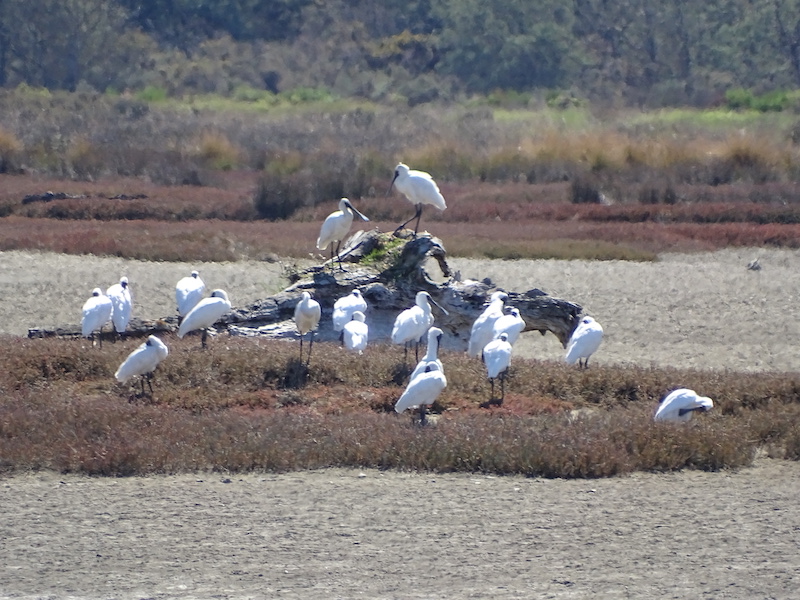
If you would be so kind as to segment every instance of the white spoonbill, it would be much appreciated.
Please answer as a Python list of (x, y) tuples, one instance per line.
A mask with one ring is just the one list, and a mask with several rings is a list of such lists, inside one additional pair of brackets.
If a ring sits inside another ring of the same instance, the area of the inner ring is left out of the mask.
[(447, 386), (447, 380), (441, 367), (435, 362), (427, 363), (425, 371), (415, 378), (411, 379), (405, 390), (395, 405), (395, 412), (401, 413), (408, 409), (419, 408), (420, 425), (425, 425), (427, 407), (433, 404), (436, 399)]
[(341, 243), (349, 233), (355, 214), (366, 222), (370, 220), (355, 208), (347, 198), (342, 198), (339, 202), (339, 210), (335, 211), (328, 216), (323, 223), (320, 232), (316, 245), (319, 250), (325, 250), (330, 244), (331, 248), (331, 264), (333, 268), (334, 252), (338, 260), (340, 269), (343, 269), (339, 252)]
[(176, 284), (175, 295), (179, 319), (185, 317), (191, 310), (197, 304), (203, 299), (206, 287), (197, 270), (193, 270), (190, 276), (181, 278)]
[(493, 328), (496, 321), (503, 316), (504, 302), (509, 298), (505, 292), (497, 291), (491, 294), (488, 305), (475, 321), (472, 326), (468, 348), (468, 356), (480, 357), (482, 351), (486, 344), (493, 340)]
[(499, 337), (501, 333), (506, 333), (508, 337), (508, 342), (513, 346), (525, 328), (526, 324), (518, 309), (507, 305), (504, 309), (505, 314), (496, 320), (493, 327), (493, 334), (495, 339)]
[(411, 169), (403, 163), (399, 163), (395, 169), (394, 175), (388, 191), (387, 196), (394, 185), (416, 208), (415, 215), (395, 229), (396, 234), (412, 220), (417, 219), (413, 235), (416, 237), (423, 208), (426, 204), (431, 205), (442, 211), (446, 210), (446, 202), (433, 178), (426, 172)]
[[(588, 367), (588, 360), (598, 349), (602, 341), (603, 335), (603, 328), (596, 320), (591, 317), (587, 316), (582, 318), (580, 323), (573, 333), (568, 344), (565, 360), (568, 364), (572, 365), (578, 362), (579, 367)], [(583, 364), (580, 363), (583, 358)]]
[(317, 328), (321, 317), (321, 308), (319, 303), (311, 298), (311, 293), (304, 291), (300, 300), (295, 308), (294, 317), (295, 324), (300, 336), (300, 360), (302, 363), (303, 351), (303, 337), (306, 333), (310, 333), (310, 340), (307, 360), (306, 364), (310, 363), (311, 352), (313, 347), (314, 332)]
[(346, 323), (343, 329), (343, 343), (347, 349), (362, 354), (366, 348), (368, 343), (369, 329), (365, 321), (365, 316), (363, 312), (355, 310), (350, 321)]
[(151, 334), (147, 340), (131, 353), (119, 367), (114, 375), (117, 380), (124, 383), (129, 379), (136, 376), (141, 376), (142, 397), (145, 393), (145, 378), (147, 381), (151, 396), (153, 392), (152, 383), (153, 372), (161, 361), (168, 357), (168, 347), (157, 337)]
[(334, 304), (332, 317), (334, 330), (338, 332), (342, 331), (346, 323), (350, 322), (353, 314), (357, 311), (364, 313), (367, 311), (367, 304), (359, 290), (355, 289), (349, 294), (337, 299)]
[(208, 331), (208, 328), (212, 326), (225, 314), (231, 310), (231, 304), (227, 292), (221, 289), (217, 289), (212, 292), (210, 297), (204, 299), (197, 303), (185, 316), (180, 324), (177, 337), (182, 338), (188, 333), (192, 331), (202, 329), (201, 346), (205, 349)]
[(441, 362), (438, 358), (438, 351), (443, 335), (443, 331), (436, 327), (431, 327), (428, 331), (428, 337), (426, 353), (419, 362), (414, 370), (411, 374), (409, 380), (413, 380), (418, 375), (424, 372), (429, 363), (434, 362), (438, 364), (439, 368), (443, 371), (443, 366)]
[(666, 396), (659, 405), (654, 417), (654, 421), (663, 421), (684, 422), (689, 421), (692, 417), (693, 412), (701, 411), (705, 412), (709, 410), (713, 407), (713, 402), (710, 398), (701, 396), (693, 390), (685, 388), (681, 388), (673, 391)]
[(396, 344), (405, 344), (404, 362), (407, 358), (408, 343), (416, 342), (416, 349), (415, 360), (419, 360), (418, 353), (419, 341), (435, 322), (430, 303), (436, 305), (445, 315), (450, 314), (434, 301), (428, 292), (421, 291), (416, 294), (415, 306), (404, 310), (396, 317), (391, 336), (392, 342)]
[[(487, 370), (487, 375), (490, 381), (491, 387), (491, 396), (489, 403), (501, 404), (504, 398), (504, 381), (511, 363), (512, 350), (512, 346), (508, 341), (508, 333), (501, 333), (500, 337), (488, 343), (484, 348), (482, 354), (482, 358)], [(495, 399), (494, 390), (494, 380), (499, 378), (501, 387), (501, 394), (499, 399)]]
[(92, 295), (84, 304), (82, 308), (82, 317), (81, 324), (83, 337), (92, 338), (93, 346), (95, 342), (93, 335), (97, 331), (102, 346), (102, 327), (112, 318), (113, 306), (111, 299), (104, 295), (100, 288), (94, 288)]
[(131, 318), (132, 310), (132, 300), (127, 277), (122, 277), (118, 283), (113, 285), (108, 288), (106, 294), (111, 300), (113, 306), (112, 319), (115, 329), (118, 334), (124, 333)]

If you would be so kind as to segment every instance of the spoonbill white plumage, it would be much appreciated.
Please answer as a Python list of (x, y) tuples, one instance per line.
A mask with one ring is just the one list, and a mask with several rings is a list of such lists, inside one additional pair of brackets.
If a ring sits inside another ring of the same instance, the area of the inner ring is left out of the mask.
[(508, 342), (513, 346), (525, 328), (526, 324), (518, 309), (507, 305), (504, 309), (505, 314), (496, 320), (493, 327), (493, 335), (496, 340), (502, 333), (506, 333), (508, 337)]
[(206, 287), (197, 270), (193, 270), (190, 276), (184, 277), (179, 280), (176, 285), (175, 294), (178, 314), (181, 319), (187, 315), (203, 298)]
[(357, 310), (365, 314), (367, 310), (367, 304), (359, 290), (355, 289), (349, 294), (337, 299), (334, 304), (332, 317), (334, 330), (338, 332), (343, 330), (345, 324), (351, 321), (352, 316)]
[(504, 302), (509, 298), (505, 292), (497, 291), (491, 294), (488, 305), (475, 321), (472, 327), (468, 347), (468, 356), (480, 357), (484, 346), (494, 339), (493, 328), (495, 323), (503, 314)]
[(81, 322), (82, 336), (88, 338), (92, 338), (93, 345), (95, 341), (93, 336), (95, 331), (99, 331), (100, 343), (102, 346), (102, 327), (112, 318), (113, 306), (111, 299), (104, 295), (101, 288), (94, 288), (92, 295), (84, 304), (82, 308), (82, 318)]
[(147, 340), (133, 351), (118, 368), (114, 375), (117, 380), (123, 383), (136, 376), (141, 376), (142, 396), (146, 393), (144, 387), (146, 378), (151, 394), (153, 393), (152, 382), (153, 372), (161, 361), (168, 357), (168, 347), (157, 337), (151, 334)]
[(113, 285), (108, 288), (106, 294), (111, 300), (113, 306), (112, 319), (116, 331), (119, 335), (125, 331), (130, 320), (132, 312), (132, 300), (127, 277), (122, 277), (118, 283)]
[(420, 424), (425, 425), (427, 407), (433, 404), (436, 399), (447, 386), (447, 381), (441, 366), (435, 362), (427, 363), (425, 372), (410, 380), (405, 390), (395, 405), (395, 412), (401, 413), (410, 408), (419, 407)]
[(438, 364), (439, 368), (443, 371), (443, 366), (441, 362), (438, 358), (438, 351), (443, 335), (443, 331), (437, 327), (431, 327), (428, 331), (427, 338), (428, 336), (426, 353), (419, 362), (414, 370), (411, 374), (409, 379), (411, 380), (425, 371), (428, 364), (433, 362)]
[[(579, 367), (588, 367), (588, 360), (598, 349), (602, 341), (603, 335), (603, 328), (594, 318), (587, 316), (582, 318), (580, 323), (573, 333), (569, 341), (565, 358), (566, 362), (571, 365), (578, 361)], [(583, 358), (583, 364), (580, 363)]]
[(701, 396), (693, 390), (685, 388), (681, 388), (673, 391), (666, 396), (661, 402), (654, 416), (654, 421), (662, 421), (685, 422), (691, 420), (693, 413), (700, 411), (705, 412), (709, 410), (713, 407), (713, 402), (710, 398)]
[(351, 228), (354, 217), (356, 215), (366, 222), (370, 220), (355, 208), (347, 198), (342, 198), (339, 202), (339, 210), (335, 211), (329, 215), (322, 224), (319, 236), (316, 245), (319, 250), (325, 250), (330, 244), (331, 248), (331, 265), (333, 265), (334, 252), (339, 261), (339, 267), (343, 270), (339, 251), (341, 243), (348, 234)]
[(438, 307), (445, 315), (450, 314), (433, 300), (428, 292), (421, 291), (416, 294), (415, 306), (404, 310), (396, 317), (391, 336), (392, 342), (396, 344), (405, 344), (404, 362), (407, 358), (407, 343), (416, 342), (416, 360), (418, 360), (418, 346), (421, 338), (434, 323), (434, 317), (432, 313), (431, 303)]
[[(491, 387), (491, 394), (490, 403), (502, 403), (504, 396), (504, 383), (507, 372), (511, 362), (512, 346), (509, 342), (507, 333), (501, 333), (498, 339), (493, 340), (486, 345), (482, 352), (482, 358), (487, 370), (487, 375), (490, 381)], [(495, 401), (494, 390), (494, 380), (499, 378), (501, 386), (501, 395), (498, 402)]]
[(366, 348), (368, 343), (369, 329), (365, 321), (365, 316), (363, 312), (355, 310), (350, 321), (346, 323), (343, 329), (343, 343), (347, 349), (362, 354)]
[(185, 316), (181, 322), (178, 331), (178, 337), (182, 338), (189, 332), (202, 329), (201, 346), (205, 349), (208, 330), (215, 323), (225, 314), (231, 310), (231, 304), (227, 292), (221, 289), (217, 289), (212, 292), (210, 297), (204, 299), (197, 303)]
[(415, 215), (395, 229), (395, 234), (405, 227), (408, 223), (416, 218), (416, 223), (413, 235), (416, 237), (422, 212), (424, 205), (431, 205), (442, 211), (447, 208), (445, 200), (433, 178), (426, 172), (411, 169), (403, 163), (399, 163), (395, 169), (392, 181), (386, 195), (390, 193), (393, 186), (397, 188), (416, 208)]
[(304, 291), (300, 300), (295, 308), (294, 317), (295, 324), (300, 336), (300, 359), (302, 363), (303, 349), (303, 337), (306, 333), (310, 333), (310, 340), (307, 360), (306, 364), (310, 363), (310, 358), (313, 345), (314, 332), (317, 328), (321, 317), (321, 308), (319, 303), (311, 298), (311, 293)]

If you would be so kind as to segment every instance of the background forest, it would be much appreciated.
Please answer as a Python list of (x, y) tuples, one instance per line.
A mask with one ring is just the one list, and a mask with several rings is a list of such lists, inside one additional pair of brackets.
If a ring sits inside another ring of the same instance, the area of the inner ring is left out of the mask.
[(151, 95), (217, 94), (240, 97), (297, 90), (302, 94), (325, 94), (413, 104), (491, 94), (525, 103), (534, 98), (568, 103), (579, 97), (597, 105), (654, 107), (684, 105), (706, 107), (720, 104), (731, 90), (746, 89), (757, 95), (800, 87), (800, 0), (720, 0), (713, 2), (622, 0), (424, 0), (368, 2), (363, 0), (216, 0), (0, 0), (0, 87), (16, 87), (21, 83), (55, 89), (113, 92), (150, 90)]

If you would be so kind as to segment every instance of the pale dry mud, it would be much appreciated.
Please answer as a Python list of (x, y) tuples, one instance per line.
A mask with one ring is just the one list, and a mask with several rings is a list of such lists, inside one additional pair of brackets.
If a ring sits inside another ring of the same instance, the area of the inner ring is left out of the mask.
[[(528, 260), (502, 261), (450, 259), (450, 266), (465, 278), (481, 279), (489, 277), (501, 288), (517, 291), (539, 288), (551, 295), (575, 302), (604, 326), (605, 339), (592, 364), (631, 364), (742, 371), (794, 371), (800, 368), (796, 342), (800, 337), (800, 320), (796, 317), (800, 287), (800, 250), (735, 249), (709, 253), (663, 254), (657, 262)], [(243, 306), (282, 290), (286, 285), (282, 264), (250, 261), (226, 263), (170, 263), (17, 251), (0, 253), (0, 332), (26, 336), (29, 327), (51, 327), (79, 323), (82, 304), (97, 286), (105, 289), (124, 275), (129, 278), (134, 300), (134, 314), (149, 320), (175, 314), (174, 288), (176, 281), (197, 268), (209, 289), (226, 288), (234, 306)], [(561, 361), (565, 351), (555, 337), (527, 331), (514, 348), (517, 356)], [(759, 271), (747, 270), (746, 265), (757, 256), (763, 268)]]
[(231, 475), (212, 474), (99, 479), (43, 473), (0, 478), (0, 536), (0, 598), (186, 598), (297, 598), (437, 599), (442, 598), (663, 598), (787, 599), (800, 595), (800, 464), (762, 459), (739, 472), (644, 474), (598, 480), (555, 480), (458, 474), (437, 475), (331, 469), (304, 473)]

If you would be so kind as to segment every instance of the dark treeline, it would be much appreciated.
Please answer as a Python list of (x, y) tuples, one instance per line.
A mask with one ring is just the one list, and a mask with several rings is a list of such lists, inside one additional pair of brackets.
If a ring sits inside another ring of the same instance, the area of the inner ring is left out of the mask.
[(709, 106), (719, 102), (730, 89), (745, 88), (759, 94), (800, 87), (800, 0), (719, 0), (712, 2), (625, 0), (387, 0), (378, 3), (364, 0), (149, 0), (0, 0), (0, 87), (13, 87), (22, 84), (58, 89), (131, 90), (155, 89), (171, 95), (198, 93), (242, 95), (303, 89), (374, 100), (405, 100), (411, 103), (462, 98), (469, 94), (531, 95), (588, 98), (591, 102), (648, 106), (686, 105)]

